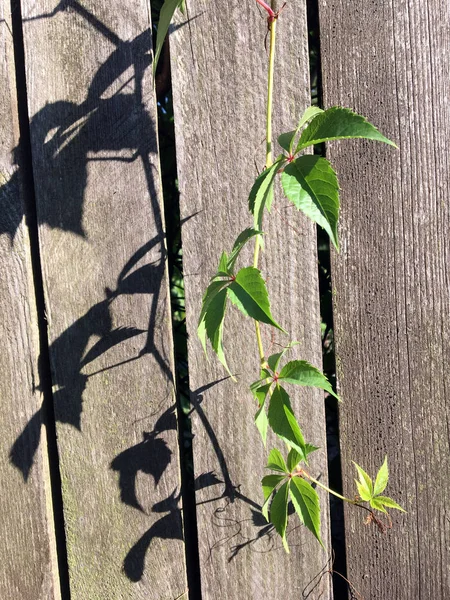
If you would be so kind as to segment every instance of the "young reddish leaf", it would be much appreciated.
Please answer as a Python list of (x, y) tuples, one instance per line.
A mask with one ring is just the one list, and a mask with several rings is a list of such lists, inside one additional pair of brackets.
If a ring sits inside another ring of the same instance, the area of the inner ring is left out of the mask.
[(353, 112), (349, 109), (341, 107), (332, 107), (314, 118), (308, 126), (304, 129), (297, 147), (296, 152), (312, 145), (335, 140), (355, 138), (363, 138), (382, 142), (397, 147), (394, 143), (384, 136), (370, 123), (363, 117)]
[(389, 475), (387, 460), (387, 455), (384, 461), (377, 474), (374, 486), (374, 496), (377, 496), (383, 492), (387, 486)]
[(287, 165), (283, 171), (281, 179), (285, 195), (294, 205), (311, 219), (325, 229), (334, 245), (338, 249), (337, 225), (339, 213), (339, 186), (336, 174), (330, 164), (326, 159), (316, 155), (303, 155)]
[(302, 478), (294, 476), (291, 480), (291, 485), (290, 490), (292, 503), (301, 521), (314, 535), (323, 547), (323, 543), (320, 536), (320, 509), (319, 498), (317, 493), (311, 485)]
[(309, 386), (323, 389), (335, 397), (339, 400), (327, 378), (315, 367), (306, 361), (295, 360), (288, 363), (283, 367), (279, 374), (279, 381), (304, 386)]
[(282, 386), (277, 385), (274, 389), (270, 401), (268, 415), (269, 424), (273, 431), (277, 435), (300, 453), (302, 457), (305, 457), (305, 442), (300, 428), (294, 416), (290, 402), (289, 396)]
[(282, 538), (283, 544), (286, 552), (289, 552), (286, 537), (286, 531), (288, 516), (289, 482), (288, 481), (282, 485), (276, 493), (272, 501), (270, 508), (270, 520)]
[(283, 457), (278, 449), (272, 449), (269, 455), (268, 460), (267, 468), (285, 473), (289, 473), (285, 462)]
[(234, 280), (227, 289), (230, 300), (240, 309), (243, 314), (256, 320), (273, 326), (285, 333), (283, 329), (273, 318), (271, 314), (267, 289), (259, 270), (253, 267), (247, 267), (240, 270), (237, 274)]

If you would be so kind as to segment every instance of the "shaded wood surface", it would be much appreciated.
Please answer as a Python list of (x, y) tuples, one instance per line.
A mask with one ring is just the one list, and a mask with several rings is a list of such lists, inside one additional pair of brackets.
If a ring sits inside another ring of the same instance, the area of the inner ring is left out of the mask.
[[(189, 368), (194, 430), (194, 466), (198, 490), (196, 494), (202, 591), (203, 600), (248, 599), (297, 597), (313, 588), (311, 581), (324, 566), (328, 558), (309, 532), (292, 519), (288, 536), (292, 555), (285, 555), (280, 540), (259, 512), (262, 499), (260, 485), (268, 453), (252, 420), (256, 409), (247, 386), (258, 377), (259, 362), (253, 323), (230, 308), (226, 317), (224, 340), (231, 370), (237, 374), (238, 384), (231, 381), (212, 354), (208, 364), (196, 334), (202, 295), (217, 266), (222, 250), (230, 251), (237, 234), (253, 223), (247, 208), (249, 190), (265, 159), (265, 105), (267, 78), (267, 54), (263, 46), (268, 22), (254, 2), (192, 0), (188, 6), (188, 23), (179, 17), (179, 27), (170, 35), (178, 164), (182, 218), (191, 217), (182, 228), (189, 348)], [(263, 274), (270, 276), (268, 284), (274, 315), (300, 344), (295, 354), (320, 366), (321, 360), (315, 228), (279, 199), (270, 219), (265, 220), (266, 248), (262, 262)], [(292, 129), (310, 100), (306, 18), (304, 2), (289, 4), (289, 15), (278, 22), (278, 65), (275, 86), (275, 135)], [(295, 408), (309, 440), (324, 449), (326, 445), (323, 394), (303, 390), (295, 396)], [(263, 327), (265, 351), (274, 351), (289, 340)], [(308, 598), (331, 598), (330, 581), (325, 575)], [(325, 449), (319, 452), (312, 466), (313, 473), (327, 480)], [(323, 498), (323, 537), (328, 540), (328, 498)], [(242, 266), (252, 263), (252, 250), (243, 253)], [(285, 223), (291, 219), (296, 231)]]
[(39, 3), (23, 1), (24, 30), (31, 137), (48, 326), (54, 402), (61, 473), (71, 592), (72, 600), (127, 598), (164, 599), (184, 598), (186, 589), (181, 521), (179, 467), (173, 386), (171, 325), (155, 119), (156, 109), (151, 80), (151, 41), (149, 7), (146, 1), (66, 3), (48, 0)]
[(449, 90), (450, 18), (448, 3), (436, 0), (426, 3), (398, 1), (390, 2), (320, 2), (324, 105), (344, 104), (362, 113), (399, 144), (400, 152), (380, 145), (359, 142), (332, 144), (327, 154), (336, 163), (342, 189), (341, 256), (334, 256), (335, 326), (339, 386), (344, 402), (341, 413), (342, 450), (346, 493), (352, 495), (354, 474), (350, 459), (358, 461), (369, 473), (374, 473), (388, 453), (392, 481), (386, 491), (407, 509), (408, 515), (393, 514), (393, 529), (383, 536), (373, 527), (363, 527), (360, 511), (349, 510), (346, 515), (346, 532), (348, 575), (365, 599), (442, 599), (450, 597), (449, 428), (449, 386), (450, 342), (449, 307), (450, 223), (448, 201), (450, 189), (448, 139), (450, 132)]
[[(53, 521), (44, 429), (43, 434), (44, 442), (35, 457), (35, 467), (32, 472), (21, 470), (42, 429), (41, 395), (37, 387), (38, 376), (37, 362), (39, 342), (28, 231), (24, 221), (25, 195), (28, 191), (24, 186), (24, 179), (30, 174), (21, 172), (23, 153), (19, 148), (19, 132), (10, 4), (3, 0), (0, 4), (0, 128), (1, 134), (0, 157), (0, 302), (1, 309), (0, 334), (2, 349), (0, 365), (0, 412), (1, 450), (0, 473), (1, 484), (0, 503), (1, 524), (0, 547), (0, 597), (11, 600), (44, 600), (60, 598), (54, 547)], [(24, 443), (15, 443), (23, 430), (22, 438)]]

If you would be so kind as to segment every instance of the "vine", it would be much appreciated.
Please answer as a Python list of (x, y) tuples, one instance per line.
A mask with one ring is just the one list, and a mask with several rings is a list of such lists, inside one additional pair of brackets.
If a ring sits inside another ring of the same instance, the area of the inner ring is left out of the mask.
[[(269, 429), (286, 444), (286, 457), (276, 448), (269, 452), (267, 467), (272, 472), (261, 479), (264, 502), (261, 512), (281, 536), (285, 549), (289, 551), (286, 536), (289, 501), (300, 519), (323, 546), (320, 534), (320, 506), (317, 487), (347, 503), (363, 509), (367, 514), (366, 523), (375, 523), (381, 531), (392, 524), (386, 508), (404, 511), (393, 499), (383, 495), (389, 479), (387, 456), (379, 469), (374, 481), (358, 464), (354, 463), (357, 472), (356, 493), (352, 499), (334, 491), (308, 473), (308, 456), (319, 448), (306, 441), (293, 409), (288, 391), (290, 385), (320, 388), (339, 399), (327, 378), (314, 366), (303, 360), (286, 360), (286, 354), (298, 344), (294, 341), (287, 343), (281, 352), (266, 356), (263, 346), (260, 324), (266, 324), (288, 334), (272, 315), (266, 283), (259, 269), (259, 258), (262, 247), (264, 213), (270, 210), (273, 201), (275, 180), (280, 177), (285, 197), (298, 209), (327, 232), (333, 245), (338, 250), (339, 185), (335, 171), (327, 159), (307, 152), (315, 145), (344, 139), (361, 138), (397, 146), (363, 117), (346, 108), (336, 106), (326, 110), (313, 106), (306, 109), (294, 130), (281, 134), (277, 141), (284, 152), (273, 160), (272, 117), (277, 22), (285, 5), (279, 10), (275, 9), (273, 0), (270, 5), (263, 0), (255, 0), (267, 13), (269, 45), (266, 123), (266, 156), (265, 169), (255, 180), (248, 198), (249, 211), (253, 217), (253, 224), (238, 235), (230, 252), (222, 252), (217, 269), (204, 294), (198, 325), (198, 335), (206, 354), (208, 342), (230, 376), (234, 379), (226, 360), (223, 344), (223, 333), (226, 309), (229, 302), (254, 321), (256, 340), (260, 359), (258, 379), (250, 386), (250, 391), (258, 403), (255, 422), (265, 445)], [(184, 9), (184, 0), (166, 0), (161, 11), (157, 37), (154, 70), (172, 18), (176, 8)], [(241, 251), (250, 240), (254, 241), (253, 265), (236, 268)], [(388, 516), (387, 526), (377, 515), (377, 511)]]

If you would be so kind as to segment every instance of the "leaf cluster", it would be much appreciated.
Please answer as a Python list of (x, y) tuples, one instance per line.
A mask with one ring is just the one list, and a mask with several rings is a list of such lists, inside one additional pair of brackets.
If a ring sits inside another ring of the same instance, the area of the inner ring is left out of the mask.
[(280, 154), (270, 168), (262, 172), (255, 181), (249, 196), (249, 208), (254, 216), (254, 227), (261, 230), (264, 209), (271, 210), (274, 184), (277, 173), (281, 173), (281, 181), (285, 196), (295, 207), (327, 231), (334, 246), (339, 250), (337, 227), (339, 212), (339, 186), (337, 176), (329, 161), (320, 156), (309, 154), (299, 154), (320, 143), (355, 138), (362, 138), (382, 142), (394, 146), (396, 145), (380, 133), (374, 126), (361, 116), (346, 108), (335, 107), (325, 110), (313, 106), (306, 109), (295, 130), (281, 134), (278, 138), (278, 143), (287, 154)]
[(268, 292), (260, 271), (254, 267), (244, 267), (235, 273), (236, 261), (245, 244), (252, 238), (262, 233), (258, 230), (248, 228), (241, 233), (236, 240), (230, 254), (223, 252), (219, 264), (216, 274), (212, 277), (204, 295), (198, 326), (198, 334), (206, 354), (206, 340), (209, 340), (214, 351), (231, 376), (225, 357), (223, 346), (223, 327), (228, 299), (244, 314), (259, 322), (271, 325), (285, 333), (284, 329), (276, 322), (271, 313)]
[[(264, 476), (262, 480), (262, 486), (264, 497), (262, 512), (266, 519), (272, 523), (282, 539), (285, 550), (289, 552), (286, 534), (288, 519), (289, 502), (291, 502), (301, 522), (310, 530), (323, 547), (320, 535), (320, 506), (318, 494), (311, 484), (302, 477), (302, 470), (299, 466), (300, 462), (305, 459), (292, 447), (285, 461), (280, 451), (272, 448), (268, 458), (267, 468), (277, 473)], [(309, 453), (315, 450), (314, 446), (309, 448)]]
[(357, 463), (353, 463), (359, 476), (359, 480), (355, 479), (359, 497), (362, 501), (369, 502), (371, 508), (387, 514), (386, 508), (391, 508), (406, 512), (401, 506), (392, 499), (386, 496), (381, 495), (384, 491), (388, 483), (389, 475), (388, 465), (386, 456), (384, 461), (378, 472), (374, 483), (370, 477)]

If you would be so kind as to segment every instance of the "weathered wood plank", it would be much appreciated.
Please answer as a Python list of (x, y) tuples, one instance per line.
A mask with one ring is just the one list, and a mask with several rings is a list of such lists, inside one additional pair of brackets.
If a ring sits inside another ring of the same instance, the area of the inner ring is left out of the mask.
[(2, 484), (0, 496), (1, 531), (0, 540), (0, 597), (11, 600), (56, 599), (60, 597), (53, 528), (53, 520), (44, 428), (42, 432), (43, 443), (35, 458), (35, 466), (31, 473), (22, 468), (41, 433), (43, 419), (40, 409), (42, 399), (37, 387), (37, 359), (39, 351), (39, 339), (35, 303), (28, 231), (24, 219), (25, 205), (24, 196), (27, 192), (22, 183), (29, 174), (23, 172), (23, 153), (19, 146), (19, 131), (10, 3), (3, 0), (0, 4), (0, 127), (1, 134), (0, 155), (0, 337), (2, 345), (2, 357), (0, 365), (0, 414), (1, 448), (0, 477)]
[[(225, 327), (225, 346), (231, 367), (238, 375), (238, 384), (230, 381), (216, 359), (207, 362), (195, 333), (202, 295), (224, 249), (229, 251), (238, 233), (253, 222), (247, 210), (247, 196), (258, 170), (264, 166), (265, 110), (267, 55), (263, 45), (268, 23), (253, 2), (192, 0), (188, 6), (189, 23), (181, 24), (171, 36), (171, 48), (178, 165), (182, 218), (193, 217), (183, 225), (183, 248), (189, 340), (189, 369), (193, 406), (195, 476), (213, 472), (216, 478), (197, 493), (200, 564), (203, 599), (271, 598), (298, 597), (328, 559), (308, 531), (299, 527), (288, 534), (292, 555), (286, 556), (278, 538), (260, 515), (260, 481), (267, 455), (253, 421), (255, 409), (247, 387), (258, 375), (258, 356), (253, 323), (230, 308)], [(276, 210), (264, 226), (268, 235), (261, 269), (270, 277), (268, 284), (275, 315), (301, 344), (298, 354), (320, 366), (321, 362), (317, 272), (316, 236), (314, 228), (278, 199)], [(290, 3), (286, 19), (280, 18), (278, 26), (278, 66), (275, 87), (275, 134), (291, 129), (310, 100), (305, 3)], [(302, 391), (296, 397), (296, 408), (310, 440), (325, 449), (324, 407), (321, 394)], [(331, 597), (328, 576), (324, 576), (310, 597)], [(314, 472), (327, 479), (324, 449), (313, 464)], [(328, 538), (328, 498), (323, 499), (323, 535)], [(265, 348), (271, 347), (271, 330), (263, 328)], [(250, 264), (252, 252), (249, 247), (241, 265)], [(286, 337), (275, 335), (274, 342), (286, 344)], [(296, 232), (285, 223), (292, 218)]]
[(147, 1), (67, 3), (67, 11), (57, 0), (27, 1), (23, 3), (28, 95), (41, 250), (48, 319), (55, 413), (58, 434), (71, 592), (72, 599), (138, 598), (155, 599), (184, 598), (186, 589), (181, 519), (179, 467), (172, 373), (172, 341), (156, 130), (156, 108), (151, 79), (151, 41), (149, 7)]
[(335, 320), (339, 386), (344, 402), (341, 414), (342, 443), (345, 487), (350, 495), (353, 485), (352, 458), (372, 473), (388, 453), (392, 480), (387, 491), (407, 509), (408, 515), (393, 514), (393, 528), (383, 537), (373, 528), (363, 527), (360, 511), (347, 511), (347, 556), (349, 577), (365, 598), (442, 598), (450, 596), (450, 539), (449, 496), (450, 464), (448, 418), (450, 410), (448, 369), (450, 364), (449, 283), (450, 246), (448, 197), (450, 192), (448, 139), (450, 132), (449, 91), (450, 15), (448, 2), (358, 2), (356, 6), (339, 0), (333, 3), (321, 1), (321, 40), (325, 105), (341, 103), (364, 114), (400, 145), (400, 153), (378, 145), (358, 142), (332, 145), (328, 154), (336, 162), (342, 188), (341, 256), (334, 256)]

